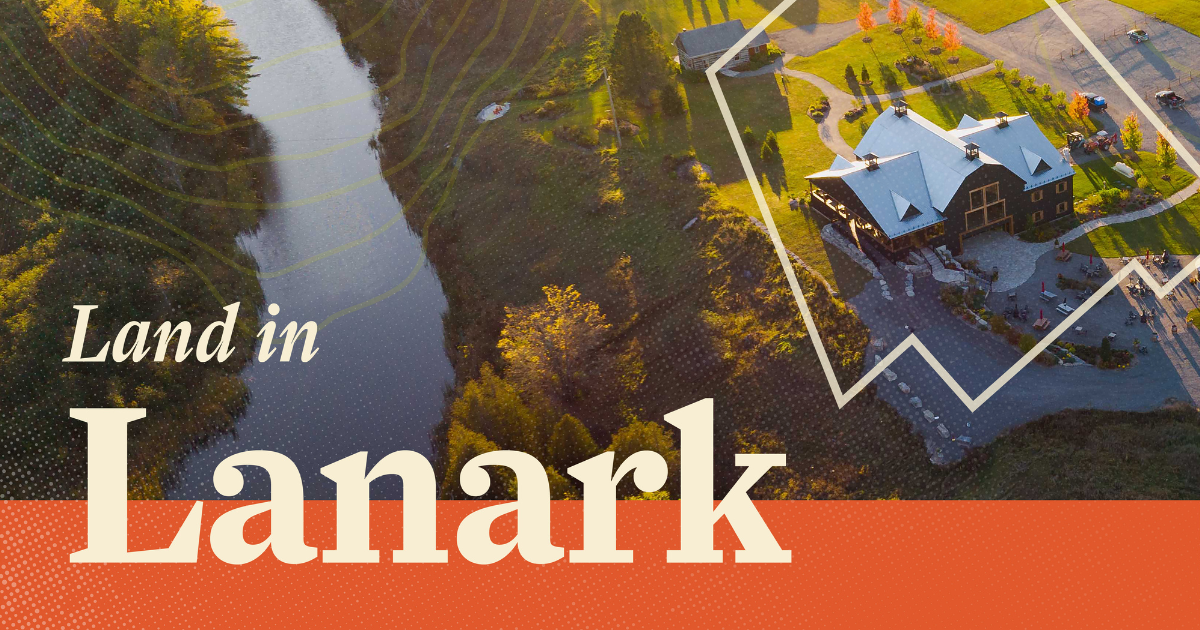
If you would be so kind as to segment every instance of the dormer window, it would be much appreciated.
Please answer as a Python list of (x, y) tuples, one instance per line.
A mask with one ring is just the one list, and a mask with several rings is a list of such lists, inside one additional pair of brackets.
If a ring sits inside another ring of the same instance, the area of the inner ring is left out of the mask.
[(868, 171), (873, 171), (879, 169), (878, 161), (878, 157), (873, 153), (869, 153), (863, 157), (865, 162), (866, 162)]
[(995, 116), (997, 120), (997, 128), (1004, 128), (1008, 126), (1008, 115), (1002, 111), (998, 111)]
[(965, 145), (965, 152), (967, 160), (975, 160), (979, 158), (979, 146), (975, 143), (969, 143)]
[(901, 98), (894, 103), (894, 112), (897, 117), (903, 117), (907, 114), (908, 108), (907, 102)]

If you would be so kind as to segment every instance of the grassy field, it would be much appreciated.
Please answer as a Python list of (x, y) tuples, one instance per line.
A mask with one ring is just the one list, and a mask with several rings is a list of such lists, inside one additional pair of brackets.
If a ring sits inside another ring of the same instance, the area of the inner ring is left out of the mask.
[[(747, 28), (753, 27), (779, 4), (775, 0), (588, 0), (608, 28), (614, 25), (621, 11), (642, 11), (667, 42), (672, 41), (678, 32), (685, 28), (694, 29), (739, 18)], [(771, 32), (808, 24), (841, 22), (855, 18), (859, 4), (858, 0), (799, 0), (766, 29)], [(876, 0), (868, 0), (874, 9), (881, 8)]]
[[(780, 167), (759, 170), (759, 181), (786, 246), (819, 271), (846, 297), (857, 293), (870, 276), (838, 250), (826, 246), (818, 231), (824, 222), (819, 216), (789, 210), (786, 200), (809, 190), (804, 176), (827, 167), (835, 156), (820, 140), (816, 123), (806, 115), (808, 107), (822, 95), (817, 88), (801, 80), (773, 75), (722, 80), (722, 88), (740, 130), (750, 125), (760, 142), (770, 129), (776, 133), (783, 159)], [(698, 159), (713, 168), (713, 181), (725, 201), (757, 218), (760, 212), (708, 83), (682, 85), (690, 111), (680, 118), (666, 118), (656, 114), (647, 117), (631, 104), (617, 101), (621, 117), (641, 127), (638, 135), (623, 138), (623, 149), (656, 157), (694, 150)], [(591, 128), (596, 120), (608, 116), (607, 94), (602, 88), (562, 99), (575, 105), (573, 112), (556, 120), (538, 122), (531, 125), (550, 143), (561, 143), (552, 132), (563, 124)], [(606, 133), (599, 138), (605, 145), (615, 145), (615, 137)], [(752, 156), (758, 155), (759, 146), (746, 147)], [(529, 107), (533, 104), (517, 103), (515, 108)], [(511, 118), (505, 124), (522, 124)]]
[[(1065, 146), (1065, 134), (1076, 129), (1079, 123), (1051, 104), (1043, 101), (1039, 94), (1027, 94), (1023, 88), (1013, 86), (989, 73), (960, 83), (963, 89), (943, 94), (925, 93), (906, 96), (910, 109), (945, 128), (955, 128), (964, 114), (977, 118), (992, 118), (997, 110), (1010, 113), (1029, 112), (1052, 143), (1056, 146)], [(873, 106), (866, 115), (852, 122), (839, 121), (839, 129), (844, 139), (853, 147), (859, 142), (870, 124), (888, 104), (882, 103)], [(1088, 120), (1086, 132), (1089, 136), (1097, 130), (1096, 124)]]
[(1143, 254), (1148, 250), (1156, 253), (1166, 250), (1174, 254), (1200, 254), (1200, 202), (1193, 198), (1156, 216), (1133, 222), (1101, 228), (1069, 243), (1068, 248), (1078, 253), (1093, 254), (1104, 257), (1116, 257)]
[[(936, 8), (942, 13), (981, 33), (988, 33), (999, 29), (1048, 8), (1044, 0), (1010, 0), (1006, 2), (983, 3), (976, 0), (925, 0), (925, 4)], [(1156, 0), (1161, 4), (1175, 4), (1175, 0)], [(1137, 0), (1138, 4), (1147, 4), (1142, 0)], [(1132, 4), (1132, 0), (1126, 0), (1125, 4)], [(1063, 3), (1068, 0), (1058, 0)]]
[(925, 82), (918, 78), (899, 71), (894, 65), (895, 61), (914, 55), (931, 60), (947, 76), (952, 75), (985, 65), (990, 61), (974, 51), (964, 48), (958, 51), (959, 63), (952, 65), (944, 62), (945, 55), (929, 55), (930, 43), (914, 44), (911, 40), (911, 32), (896, 36), (890, 24), (874, 29), (871, 43), (863, 43), (861, 34), (855, 34), (835, 46), (810, 57), (796, 57), (787, 64), (789, 68), (814, 74), (851, 93), (861, 95), (864, 89), (856, 82), (850, 83), (844, 71), (848, 63), (859, 76), (864, 67), (868, 68), (873, 85), (865, 89), (868, 95), (878, 92), (882, 93), (916, 86)]
[(1112, 0), (1117, 3), (1148, 14), (1156, 14), (1166, 22), (1184, 29), (1200, 37), (1200, 4), (1192, 2), (1182, 2), (1178, 0)]
[[(1136, 156), (1111, 154), (1099, 159), (1076, 166), (1076, 174), (1074, 178), (1074, 191), (1076, 199), (1083, 199), (1106, 187), (1131, 186), (1134, 182), (1113, 170), (1112, 166), (1119, 161), (1124, 162), (1147, 177), (1152, 187), (1165, 198), (1189, 185), (1195, 178), (1192, 174), (1177, 165), (1166, 171), (1159, 166), (1155, 154), (1146, 152), (1138, 152)], [(1162, 180), (1162, 174), (1170, 175), (1170, 180)]]

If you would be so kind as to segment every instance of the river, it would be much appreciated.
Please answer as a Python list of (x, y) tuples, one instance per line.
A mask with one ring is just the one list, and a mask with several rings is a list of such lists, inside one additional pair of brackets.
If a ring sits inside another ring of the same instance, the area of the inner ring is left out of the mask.
[[(234, 435), (223, 436), (187, 457), (167, 494), (170, 499), (218, 499), (211, 474), (220, 461), (236, 452), (261, 449), (280, 452), (294, 461), (304, 479), (306, 499), (333, 499), (335, 484), (319, 474), (319, 468), (360, 451), (368, 450), (371, 464), (394, 450), (408, 449), (430, 453), (430, 430), (440, 418), (444, 391), (453, 383), (453, 371), (443, 347), (442, 315), (447, 305), (436, 275), (423, 258), (420, 238), (401, 220), (373, 240), (262, 282), (267, 302), (281, 306), (276, 322), (324, 321), (332, 315), (394, 291), (390, 296), (331, 321), (317, 336), (319, 352), (309, 363), (271, 361), (254, 365), (242, 373), (251, 390), (251, 402)], [(276, 162), (277, 188), (269, 202), (316, 201), (266, 213), (259, 231), (243, 240), (264, 273), (281, 270), (372, 233), (403, 210), (381, 177), (378, 159), (365, 139), (323, 154), (323, 150), (372, 134), (380, 125), (380, 113), (366, 67), (355, 65), (337, 42), (340, 37), (330, 17), (312, 0), (224, 0), (227, 16), (236, 23), (236, 34), (259, 59), (248, 87), (248, 112), (261, 120), (273, 141), (276, 156), (297, 156)], [(237, 498), (268, 499), (269, 480), (263, 471), (247, 467), (245, 489)], [(394, 478), (374, 483), (372, 498), (400, 498), (401, 484)], [(374, 181), (340, 194), (325, 194), (374, 177)], [(272, 60), (311, 47), (319, 47), (270, 66)]]

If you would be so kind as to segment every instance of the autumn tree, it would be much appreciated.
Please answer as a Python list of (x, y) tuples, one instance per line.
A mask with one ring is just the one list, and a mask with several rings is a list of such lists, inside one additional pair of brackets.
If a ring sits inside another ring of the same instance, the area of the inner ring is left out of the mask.
[(924, 22), (919, 8), (913, 5), (910, 9), (904, 21), (904, 25), (906, 28), (915, 32), (920, 32), (924, 27)]
[(890, 23), (898, 27), (904, 22), (904, 14), (899, 0), (890, 0), (888, 5), (887, 16)]
[(1136, 112), (1131, 112), (1123, 121), (1121, 133), (1121, 139), (1126, 150), (1131, 151), (1136, 151), (1140, 150), (1143, 140), (1143, 134), (1140, 128), (1140, 122)]
[(527, 403), (515, 386), (496, 374), (490, 363), (482, 365), (480, 377), (467, 382), (460, 395), (450, 406), (448, 413), (450, 421), (480, 434), (504, 449), (523, 451), (540, 458), (551, 430), (549, 417), (552, 413), (532, 393), (532, 404)]
[(1080, 92), (1076, 91), (1072, 94), (1071, 100), (1067, 108), (1068, 115), (1081, 123), (1087, 120), (1089, 112), (1089, 105), (1087, 99)]
[[(661, 455), (666, 461), (674, 484), (678, 484), (677, 472), (679, 464), (680, 453), (676, 447), (673, 435), (658, 422), (633, 420), (613, 435), (608, 451), (614, 452), (614, 465), (618, 467), (631, 455), (640, 451), (652, 451)], [(618, 497), (622, 498), (641, 494), (633, 484), (632, 475), (627, 475), (618, 487)]]
[[(865, 1), (860, 3), (860, 7), (859, 12), (856, 18), (856, 22), (859, 30), (865, 34), (873, 30), (877, 25), (870, 5)], [(864, 35), (864, 42), (869, 38)]]
[(1165, 170), (1169, 169), (1175, 166), (1177, 161), (1177, 153), (1163, 134), (1159, 132), (1156, 139), (1156, 149), (1158, 164)]
[(504, 325), (498, 345), (506, 365), (505, 377), (524, 393), (539, 393), (559, 408), (601, 417), (608, 413), (618, 391), (618, 363), (616, 355), (603, 348), (611, 327), (595, 302), (584, 300), (573, 285), (563, 288), (551, 285), (543, 287), (545, 301), (523, 307), (507, 307)]
[(940, 35), (939, 29), (936, 21), (937, 9), (930, 8), (926, 17), (925, 26), (925, 36), (932, 42), (936, 41)]
[(612, 43), (610, 48), (608, 69), (619, 92), (644, 104), (649, 102), (650, 95), (664, 84), (668, 76), (668, 58), (658, 33), (640, 11), (621, 13), (614, 31)]
[(952, 54), (962, 47), (962, 40), (960, 35), (958, 26), (953, 22), (947, 22), (943, 30), (943, 47), (946, 52)]
[(86, 50), (91, 42), (107, 26), (107, 20), (101, 10), (93, 5), (87, 0), (51, 0), (42, 4), (42, 16), (50, 29), (50, 36), (69, 50), (76, 51)]

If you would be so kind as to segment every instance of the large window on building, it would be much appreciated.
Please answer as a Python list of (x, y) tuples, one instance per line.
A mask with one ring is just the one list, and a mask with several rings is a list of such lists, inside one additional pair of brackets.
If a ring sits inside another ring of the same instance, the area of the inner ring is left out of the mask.
[(970, 208), (965, 216), (967, 230), (971, 230), (1001, 221), (1006, 217), (1006, 211), (1005, 200), (1000, 198), (998, 183), (993, 183), (978, 189), (972, 190), (969, 195), (970, 199)]

